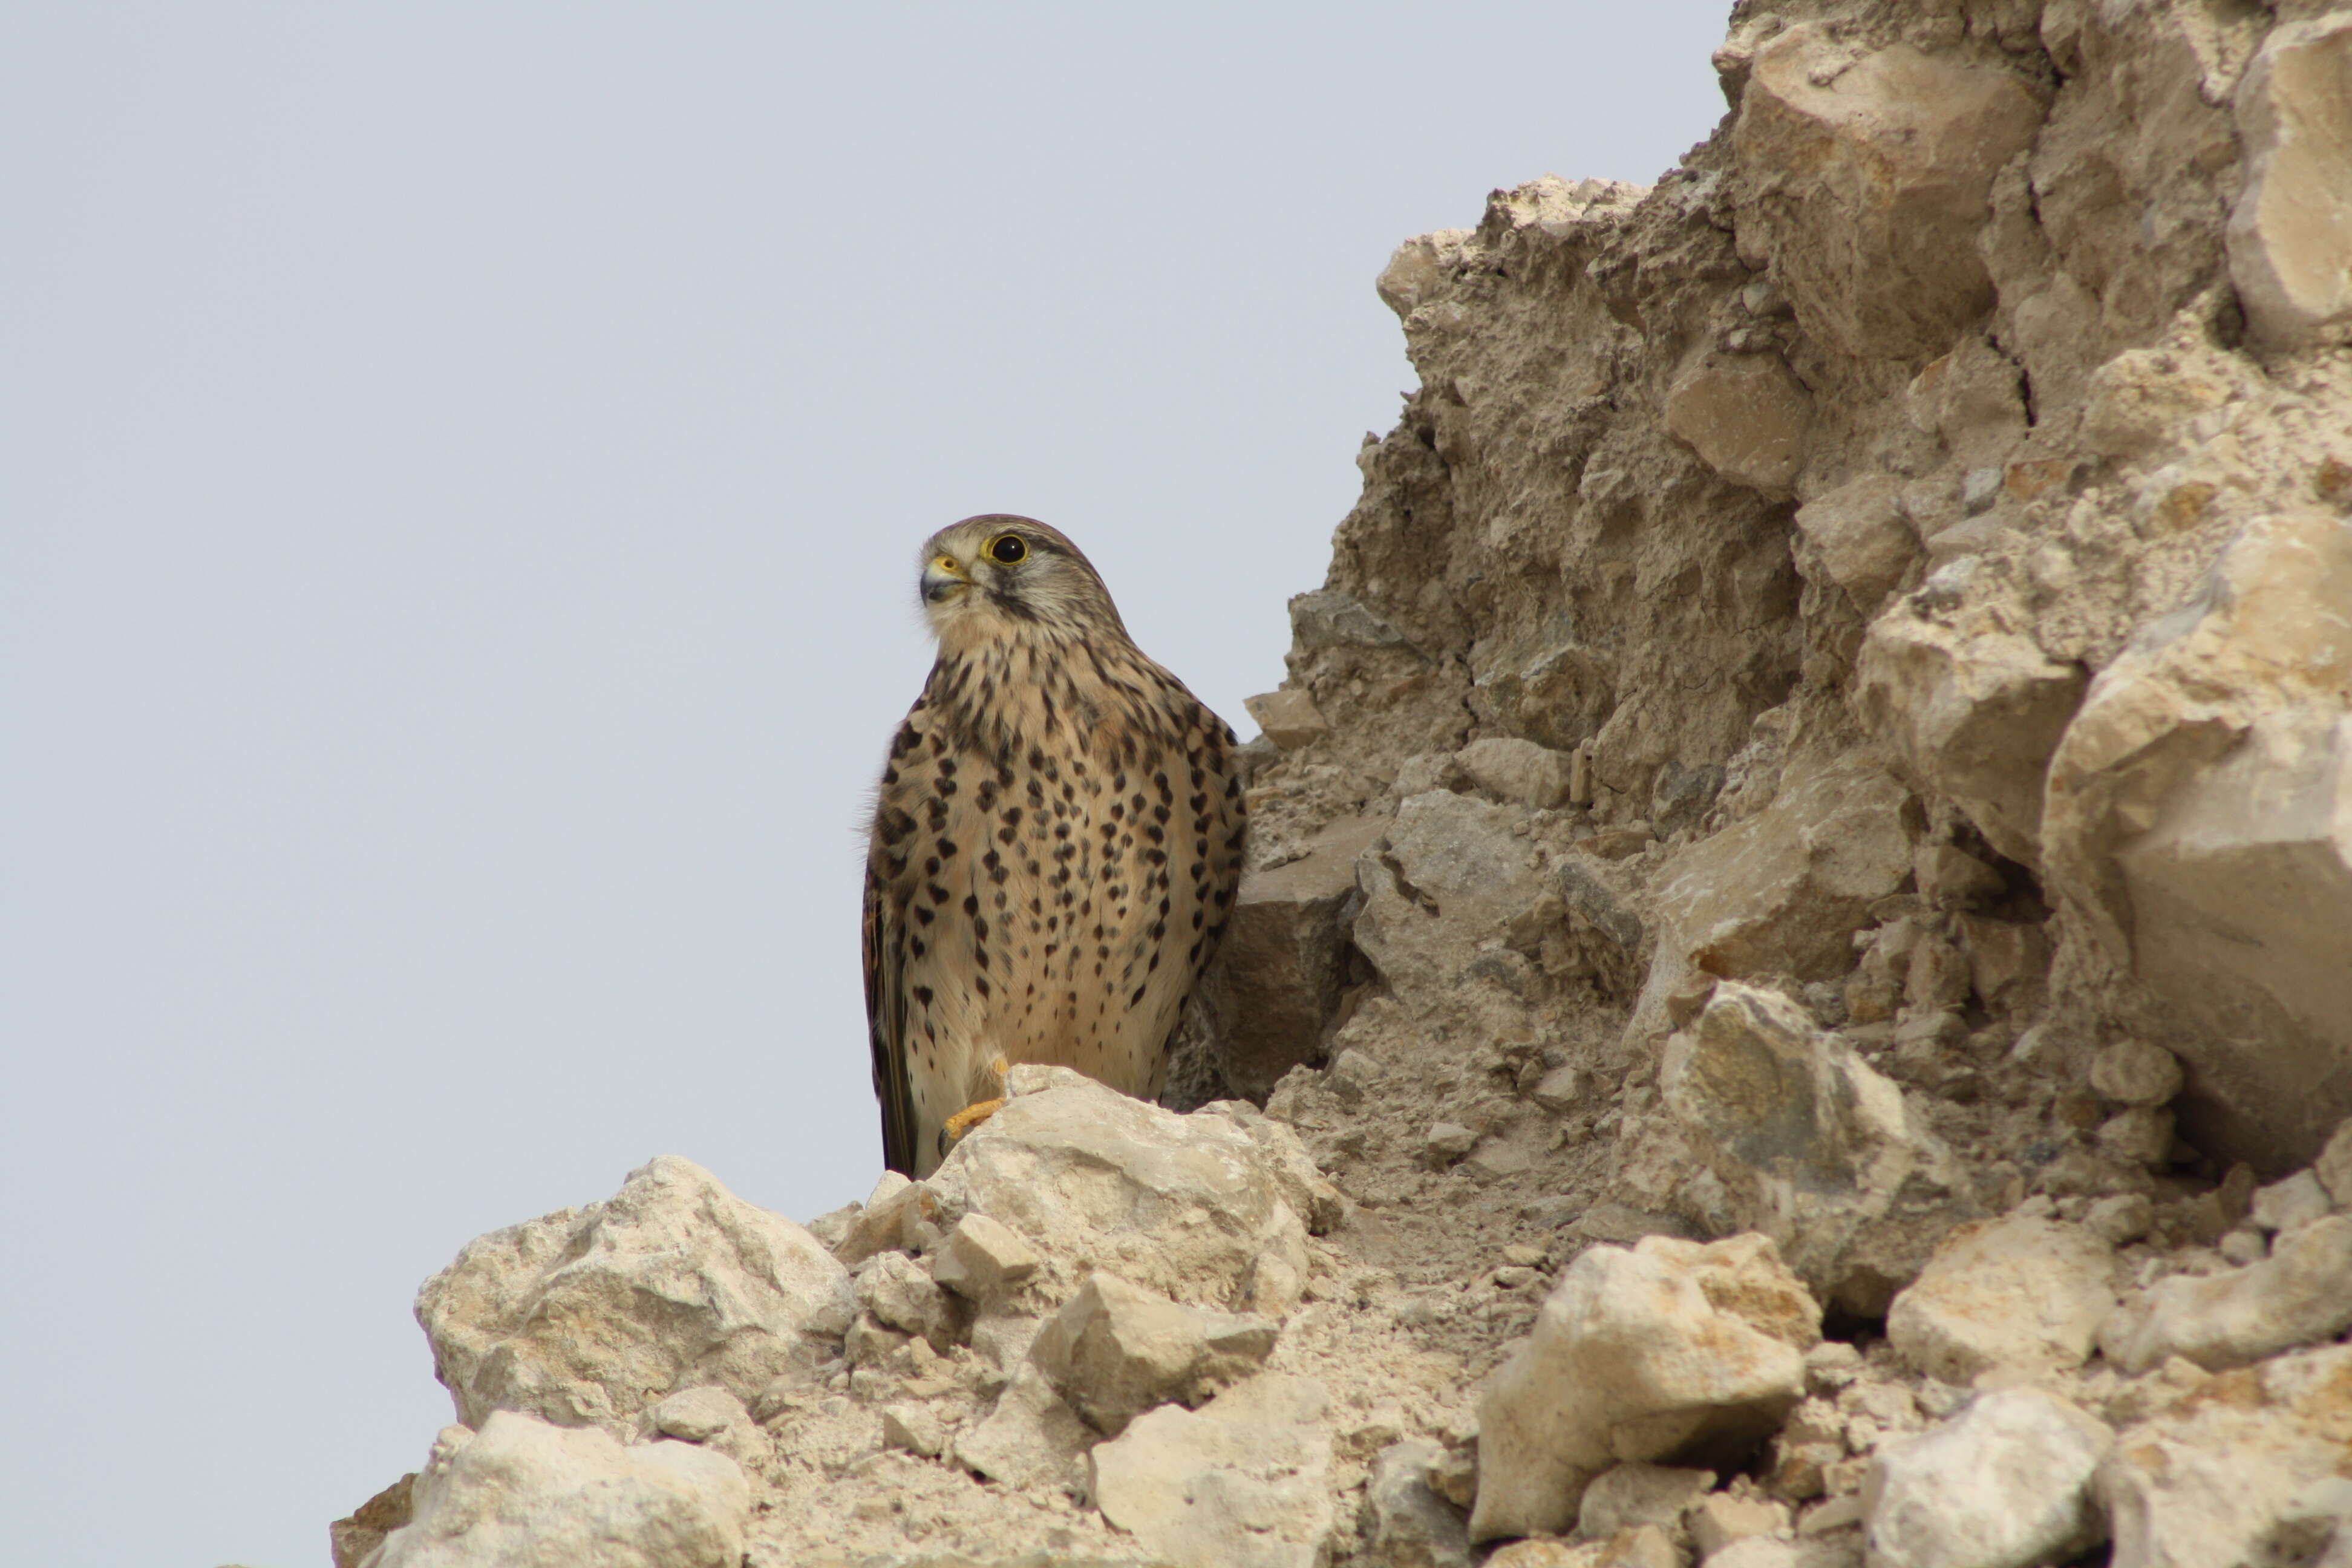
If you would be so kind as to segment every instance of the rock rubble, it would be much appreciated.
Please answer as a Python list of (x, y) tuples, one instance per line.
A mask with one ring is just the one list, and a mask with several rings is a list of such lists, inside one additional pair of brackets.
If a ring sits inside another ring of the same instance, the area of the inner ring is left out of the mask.
[(607, 1199), (480, 1237), (420, 1292), (417, 1312), (457, 1415), (419, 1469), (332, 1527), (339, 1567), (536, 1562), (965, 1568), (1159, 1563), (1381, 1568), (1960, 1568), (2352, 1563), (2352, 637), (2351, 14), (2332, 4), (2091, 5), (2074, 0), (1743, 0), (1714, 59), (1731, 112), (1654, 187), (1546, 177), (1493, 194), (1477, 226), (1408, 240), (1378, 279), (1421, 378), (1395, 429), (1368, 443), (1326, 583), (1294, 601), (1287, 679), (1253, 703), (1252, 855), (1225, 950), (1181, 1031), (1170, 1107), (1139, 1104), (1060, 1069), (1017, 1068), (1007, 1104), (920, 1184), (896, 1177), (804, 1227), (744, 1202), (684, 1159), (655, 1159)]

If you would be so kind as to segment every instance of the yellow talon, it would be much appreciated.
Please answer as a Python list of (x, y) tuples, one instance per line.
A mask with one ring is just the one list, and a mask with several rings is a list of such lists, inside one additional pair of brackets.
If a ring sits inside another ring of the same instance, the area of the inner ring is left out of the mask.
[(1001, 1097), (969, 1105), (948, 1119), (942, 1128), (941, 1140), (943, 1147), (951, 1147), (975, 1128), (1001, 1109), (1005, 1102)]
[(994, 1078), (999, 1093), (996, 1097), (974, 1102), (948, 1118), (939, 1135), (939, 1149), (942, 1156), (973, 1129), (983, 1122), (1004, 1105), (1003, 1091), (1011, 1066), (1005, 1057), (1000, 1054), (990, 1062), (988, 1070)]

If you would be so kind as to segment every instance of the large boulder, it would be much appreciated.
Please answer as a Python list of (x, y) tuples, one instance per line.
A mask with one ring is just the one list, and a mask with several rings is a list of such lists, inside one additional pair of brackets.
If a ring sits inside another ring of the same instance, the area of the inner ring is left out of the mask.
[(2178, 1108), (2183, 1136), (2202, 1152), (2275, 1175), (2307, 1163), (2352, 1108), (2352, 521), (2314, 510), (2265, 515), (2245, 525), (2191, 602), (2155, 625), (2094, 681), (2051, 764), (2044, 832), (2052, 883), (2109, 963), (2135, 978), (2147, 1002), (2147, 1021), (2188, 1068), (2188, 1088)]
[(1185, 1117), (1139, 1100), (1065, 1068), (1015, 1067), (1005, 1105), (960, 1142), (929, 1180), (943, 1225), (952, 1226), (967, 1213), (985, 1214), (1024, 1238), (1041, 1259), (1038, 1289), (1056, 1305), (1098, 1268), (1180, 1302), (1222, 1310), (1250, 1310), (1278, 1318), (1295, 1304), (1307, 1264), (1305, 1222), (1286, 1197), (1303, 1184), (1283, 1154), (1296, 1151), (1295, 1134), (1268, 1126), (1265, 1143), (1239, 1118), (1209, 1110)]
[(491, 1414), (478, 1433), (460, 1425), (444, 1429), (415, 1483), (411, 1521), (390, 1533), (362, 1568), (737, 1568), (742, 1560), (751, 1500), (743, 1473), (733, 1460), (709, 1448), (668, 1440), (625, 1447), (600, 1430), (557, 1428), (531, 1416), (503, 1410)]
[(1791, 26), (1755, 52), (1734, 125), (1733, 148), (1753, 194), (1738, 215), (1742, 250), (1771, 254), (1773, 268), (1808, 333), (1856, 359), (1914, 359), (1941, 352), (1992, 300), (1992, 284), (1977, 252), (1976, 236), (1986, 221), (1993, 175), (2030, 144), (2042, 119), (2042, 104), (2023, 80), (2004, 69), (1935, 57), (1903, 44), (1861, 53), (1822, 22)]
[(1544, 1303), (1531, 1335), (1492, 1378), (1481, 1401), (1477, 1491), (1469, 1529), (1474, 1541), (1570, 1529), (1576, 1522), (1586, 1486), (1621, 1461), (1737, 1460), (1776, 1427), (1803, 1393), (1803, 1354), (1819, 1338), (1819, 1308), (1762, 1237), (1748, 1235), (1705, 1246), (1663, 1237), (1646, 1237), (1633, 1249), (1594, 1247), (1571, 1264)]
[(2343, 261), (2352, 251), (2352, 16), (2339, 11), (2273, 28), (2239, 84), (2234, 108), (2248, 174), (2227, 225), (2230, 272), (2252, 331), (2275, 346), (2296, 348), (2352, 337), (2352, 275)]
[(436, 1376), (450, 1389), (461, 1422), (478, 1428), (495, 1410), (518, 1411), (565, 1426), (595, 1425), (625, 1433), (639, 1411), (678, 1388), (709, 1384), (750, 1403), (778, 1374), (834, 1354), (857, 1311), (850, 1276), (816, 1238), (796, 1223), (739, 1200), (703, 1168), (677, 1156), (660, 1156), (631, 1173), (614, 1197), (582, 1209), (567, 1209), (479, 1237), (420, 1289), (415, 1310), (434, 1349)]

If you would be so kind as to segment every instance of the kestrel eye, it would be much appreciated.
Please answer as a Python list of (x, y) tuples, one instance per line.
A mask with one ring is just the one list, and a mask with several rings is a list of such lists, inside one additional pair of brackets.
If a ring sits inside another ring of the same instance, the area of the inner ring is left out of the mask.
[(1024, 542), (1017, 535), (1006, 534), (998, 537), (988, 545), (987, 553), (997, 563), (1008, 565), (1017, 563), (1026, 557), (1027, 551)]

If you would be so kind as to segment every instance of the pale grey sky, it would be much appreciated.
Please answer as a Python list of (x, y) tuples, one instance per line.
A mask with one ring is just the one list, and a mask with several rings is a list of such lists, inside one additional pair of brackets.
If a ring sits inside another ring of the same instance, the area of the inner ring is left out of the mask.
[(1093, 6), (16, 4), (0, 10), (0, 1339), (8, 1417), (0, 1444), (0, 1560), (49, 1565), (324, 1563), (326, 1522), (417, 1463), (449, 1410), (409, 1310), (415, 1287), (477, 1233), (606, 1194), (655, 1152), (689, 1155), (749, 1199), (802, 1219), (863, 1194), (879, 1165), (856, 968), (859, 820), (881, 748), (929, 663), (913, 601), (915, 546), (960, 515), (1024, 510), (1067, 530), (1101, 567), (1139, 642), (1246, 732), (1241, 700), (1280, 680), (1286, 596), (1319, 584), (1364, 431), (1386, 428), (1412, 374), (1370, 282), (1399, 239), (1476, 220), (1485, 191), (1545, 173), (1652, 180), (1715, 123), (1721, 2)]

